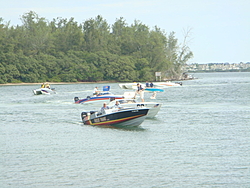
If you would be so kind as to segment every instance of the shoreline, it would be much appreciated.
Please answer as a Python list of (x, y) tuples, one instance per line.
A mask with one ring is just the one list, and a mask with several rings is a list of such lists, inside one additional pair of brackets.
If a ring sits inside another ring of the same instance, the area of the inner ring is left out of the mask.
[[(51, 85), (61, 85), (66, 84), (64, 85), (69, 84), (91, 84), (112, 83), (122, 83), (124, 82), (108, 81), (98, 81), (96, 82), (46, 82), (49, 83)], [(0, 84), (0, 86), (10, 86), (31, 85), (41, 85), (42, 83), (43, 82), (39, 83), (27, 83), (21, 82), (23, 83), (12, 83)], [(176, 81), (178, 80), (174, 80), (168, 79), (170, 80), (154, 81), (157, 82), (168, 82), (166, 81), (173, 82), (178, 82), (190, 80), (196, 79), (198, 78), (185, 78), (187, 79), (183, 79)], [(46, 83), (45, 81), (44, 83)], [(126, 83), (125, 81), (124, 83)]]
[[(66, 84), (64, 85), (69, 84), (89, 84), (94, 83), (92, 84), (105, 83), (114, 83), (116, 82), (108, 81), (99, 81), (97, 82), (46, 82), (49, 83), (51, 85), (62, 85)], [(40, 85), (43, 83), (7, 83), (5, 84), (0, 84), (0, 86), (11, 86), (26, 85)]]

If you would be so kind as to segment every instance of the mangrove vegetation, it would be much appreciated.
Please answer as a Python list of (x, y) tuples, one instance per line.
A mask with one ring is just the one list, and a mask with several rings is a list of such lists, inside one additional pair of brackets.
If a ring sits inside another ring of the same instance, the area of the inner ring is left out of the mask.
[(171, 79), (179, 79), (182, 74), (182, 68), (193, 55), (185, 41), (186, 35), (184, 40), (181, 44), (176, 37), (174, 32), (167, 33), (156, 26), (152, 30), (140, 21), (136, 20), (130, 25), (122, 17), (118, 19), (111, 25), (100, 15), (94, 18), (88, 19), (82, 23), (78, 23), (72, 18), (68, 19), (64, 18), (56, 18), (51, 21), (46, 20), (44, 17), (40, 17), (37, 13), (31, 11), (21, 16), (22, 24), (14, 26), (0, 18), (0, 83), (14, 83), (23, 82), (30, 83), (47, 81), (52, 82), (104, 81), (116, 81), (121, 82), (155, 80), (155, 72), (161, 72), (163, 77), (168, 77)]

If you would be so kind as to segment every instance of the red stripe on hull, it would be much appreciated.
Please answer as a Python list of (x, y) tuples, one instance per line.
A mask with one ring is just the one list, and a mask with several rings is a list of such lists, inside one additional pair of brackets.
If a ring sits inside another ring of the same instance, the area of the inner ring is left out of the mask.
[(85, 124), (90, 125), (100, 126), (105, 125), (111, 125), (123, 122), (134, 119), (145, 115), (142, 114), (140, 115), (135, 116), (124, 118), (123, 118), (115, 120), (106, 121), (104, 122), (92, 123), (91, 120), (86, 121)]

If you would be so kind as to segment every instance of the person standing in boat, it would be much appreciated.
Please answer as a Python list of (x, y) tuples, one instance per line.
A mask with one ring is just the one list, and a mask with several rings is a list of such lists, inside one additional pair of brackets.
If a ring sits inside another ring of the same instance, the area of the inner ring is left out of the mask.
[(150, 86), (152, 89), (154, 86), (154, 85), (151, 81)]
[(138, 83), (137, 85), (137, 89), (135, 93), (135, 96), (134, 99), (138, 93), (139, 94), (142, 102), (144, 102), (144, 89), (142, 85)]

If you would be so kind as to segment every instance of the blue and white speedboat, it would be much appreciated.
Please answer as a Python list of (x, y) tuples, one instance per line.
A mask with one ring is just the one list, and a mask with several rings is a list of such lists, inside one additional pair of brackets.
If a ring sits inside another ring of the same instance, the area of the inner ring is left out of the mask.
[(75, 97), (74, 100), (76, 104), (81, 104), (96, 103), (100, 103), (109, 102), (116, 99), (122, 99), (125, 97), (122, 95), (116, 95), (110, 92), (109, 89), (110, 91), (110, 86), (103, 86), (103, 91), (97, 94), (98, 95), (87, 96), (86, 98), (80, 99), (78, 98), (80, 97)]
[[(145, 84), (141, 84), (146, 92), (164, 92), (164, 89), (161, 88), (164, 88), (160, 86), (162, 85), (156, 85), (159, 87), (146, 87), (146, 86)], [(137, 89), (137, 83), (121, 83), (123, 84), (119, 84), (120, 88), (125, 89)]]

